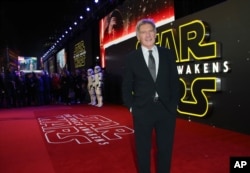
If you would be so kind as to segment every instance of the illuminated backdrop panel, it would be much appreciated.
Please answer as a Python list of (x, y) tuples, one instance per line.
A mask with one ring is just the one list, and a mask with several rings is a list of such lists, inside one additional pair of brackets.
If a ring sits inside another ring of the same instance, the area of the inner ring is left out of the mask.
[(32, 57), (18, 56), (18, 69), (19, 71), (28, 72), (32, 72), (38, 70), (37, 67), (37, 57)]
[(105, 67), (105, 59), (107, 55), (105, 53), (105, 49), (112, 45), (125, 41), (135, 36), (135, 27), (138, 20), (142, 18), (150, 18), (155, 21), (157, 26), (161, 26), (174, 20), (174, 0), (154, 0), (142, 1), (126, 0), (123, 4), (119, 6), (103, 18), (100, 22), (100, 40), (101, 50), (102, 66)]

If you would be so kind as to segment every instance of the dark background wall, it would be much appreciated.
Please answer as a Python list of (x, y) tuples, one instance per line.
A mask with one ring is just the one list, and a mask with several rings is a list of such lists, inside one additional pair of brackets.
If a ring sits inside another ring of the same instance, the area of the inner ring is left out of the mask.
[(217, 77), (221, 79), (221, 91), (217, 93), (213, 93), (207, 94), (210, 99), (213, 103), (213, 108), (210, 114), (202, 118), (180, 115), (180, 117), (208, 124), (216, 127), (220, 127), (237, 131), (249, 134), (250, 130), (249, 126), (250, 118), (248, 115), (248, 105), (250, 102), (250, 91), (249, 93), (250, 82), (247, 78), (250, 73), (249, 65), (250, 61), (249, 42), (249, 32), (250, 26), (248, 13), (250, 5), (250, 2), (233, 0), (227, 0), (227, 1), (212, 7), (182, 18), (173, 23), (175, 27), (186, 22), (198, 19), (207, 22), (210, 28), (211, 32), (210, 40), (220, 42), (221, 44), (221, 61), (229, 61), (231, 64), (231, 73), (220, 73), (213, 76)]
[(218, 4), (227, 0), (174, 0), (175, 10), (175, 19), (178, 19), (186, 16), (197, 12), (203, 10), (207, 8)]
[[(177, 28), (181, 25), (196, 20), (200, 20), (206, 22), (210, 29), (210, 36), (209, 41), (215, 41), (220, 43), (221, 47), (221, 54), (220, 61), (230, 61), (231, 71), (227, 73), (220, 73), (209, 75), (221, 79), (221, 89), (219, 92), (209, 93), (205, 93), (212, 105), (211, 111), (203, 117), (198, 117), (190, 115), (179, 114), (178, 117), (207, 124), (213, 126), (237, 131), (243, 133), (250, 134), (250, 128), (249, 126), (250, 118), (248, 114), (248, 110), (250, 101), (250, 83), (248, 75), (250, 74), (250, 52), (249, 43), (250, 39), (249, 35), (250, 25), (250, 18), (248, 14), (250, 2), (242, 0), (228, 0), (212, 6), (208, 8), (204, 8), (196, 12), (184, 11), (184, 13), (190, 13), (190, 14), (179, 18), (170, 24), (162, 26), (158, 31), (167, 30), (173, 28)], [(136, 38), (132, 38), (122, 43), (109, 47), (106, 51), (107, 54), (106, 65), (105, 91), (106, 101), (115, 103), (122, 104), (120, 88), (121, 90), (122, 72), (124, 59), (124, 55), (129, 51), (135, 49), (136, 42)], [(179, 77), (190, 79), (191, 81), (196, 77), (205, 77), (204, 73), (199, 75), (182, 75)], [(176, 9), (177, 12), (185, 7), (183, 4), (183, 8)]]

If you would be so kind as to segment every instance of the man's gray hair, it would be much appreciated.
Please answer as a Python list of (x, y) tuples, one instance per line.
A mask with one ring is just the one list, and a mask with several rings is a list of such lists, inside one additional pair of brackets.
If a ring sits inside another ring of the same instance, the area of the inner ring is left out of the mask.
[(153, 19), (148, 19), (150, 18), (146, 19), (141, 19), (141, 20), (137, 22), (136, 29), (136, 35), (138, 35), (140, 30), (140, 27), (145, 24), (149, 24), (153, 27), (155, 32), (156, 32), (156, 27), (155, 23)]

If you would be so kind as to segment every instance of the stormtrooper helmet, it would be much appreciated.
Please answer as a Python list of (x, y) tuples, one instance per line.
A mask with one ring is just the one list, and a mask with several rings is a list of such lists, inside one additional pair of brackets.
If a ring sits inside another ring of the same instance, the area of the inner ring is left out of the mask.
[(94, 67), (94, 72), (96, 73), (100, 73), (101, 71), (101, 67), (97, 65), (97, 66)]
[(89, 68), (87, 71), (87, 75), (90, 76), (94, 74), (94, 73), (93, 69)]

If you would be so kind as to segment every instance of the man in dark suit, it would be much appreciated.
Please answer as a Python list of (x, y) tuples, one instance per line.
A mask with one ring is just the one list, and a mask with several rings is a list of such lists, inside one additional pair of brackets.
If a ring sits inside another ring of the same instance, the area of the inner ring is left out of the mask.
[[(128, 54), (125, 61), (125, 66), (122, 87), (122, 94), (124, 103), (129, 109), (132, 114), (135, 133), (135, 139), (136, 153), (139, 173), (150, 173), (150, 170), (152, 133), (155, 132), (156, 137), (157, 155), (157, 173), (169, 173), (170, 171), (172, 152), (177, 111), (177, 107), (179, 100), (179, 79), (175, 62), (176, 57), (169, 49), (156, 46), (155, 44), (156, 34), (156, 27), (153, 21), (149, 19), (142, 19), (137, 23), (136, 30), (136, 35), (141, 46), (136, 50)], [(156, 79), (154, 80), (148, 67), (149, 51), (151, 49), (155, 61)]]

